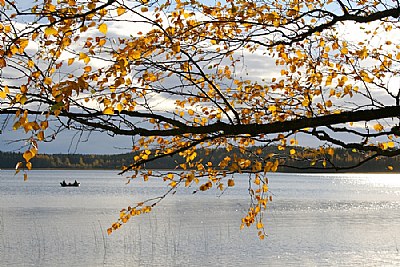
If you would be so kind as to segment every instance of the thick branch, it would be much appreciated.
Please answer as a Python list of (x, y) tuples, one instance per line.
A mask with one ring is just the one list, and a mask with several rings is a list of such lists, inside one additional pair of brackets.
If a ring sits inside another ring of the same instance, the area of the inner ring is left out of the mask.
[[(339, 114), (333, 114), (317, 117), (299, 119), (280, 122), (276, 122), (260, 124), (228, 124), (224, 122), (218, 122), (204, 126), (194, 126), (186, 125), (174, 119), (152, 114), (135, 112), (122, 112), (131, 117), (148, 118), (155, 118), (167, 122), (176, 127), (171, 129), (147, 129), (138, 127), (134, 129), (122, 129), (115, 125), (106, 125), (100, 122), (90, 121), (90, 119), (102, 116), (98, 113), (92, 114), (82, 114), (63, 111), (60, 115), (71, 119), (82, 124), (95, 128), (109, 131), (119, 135), (159, 136), (171, 136), (187, 134), (200, 134), (221, 133), (226, 136), (234, 136), (244, 134), (249, 134), (253, 136), (264, 134), (272, 134), (299, 130), (310, 127), (312, 128), (332, 125), (350, 122), (368, 121), (396, 117), (400, 116), (400, 106), (389, 106), (384, 108), (375, 109), (343, 112)], [(0, 114), (13, 114), (16, 110), (0, 110)], [(30, 114), (44, 114), (40, 111), (30, 111)], [(113, 115), (111, 117), (121, 116), (119, 115)], [(115, 113), (118, 114), (117, 110)]]

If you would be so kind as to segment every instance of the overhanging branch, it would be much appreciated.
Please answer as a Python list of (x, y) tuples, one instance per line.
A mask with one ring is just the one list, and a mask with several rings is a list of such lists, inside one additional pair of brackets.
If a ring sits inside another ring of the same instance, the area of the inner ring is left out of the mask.
[[(175, 119), (149, 113), (135, 112), (121, 112), (121, 114), (130, 117), (149, 119), (150, 118), (155, 118), (168, 123), (175, 127), (171, 129), (149, 129), (138, 127), (131, 129), (122, 129), (117, 125), (112, 125), (94, 121), (93, 118), (107, 116), (100, 113), (86, 114), (75, 113), (66, 111), (61, 112), (60, 116), (68, 117), (68, 118), (84, 125), (112, 132), (118, 135), (125, 135), (132, 136), (136, 135), (145, 136), (173, 136), (187, 134), (205, 134), (220, 133), (226, 136), (235, 136), (243, 134), (248, 134), (254, 136), (265, 134), (272, 134), (300, 130), (306, 128), (312, 128), (352, 122), (368, 121), (389, 118), (400, 117), (400, 106), (389, 106), (376, 109), (343, 112), (339, 114), (333, 114), (316, 117), (298, 119), (280, 122), (275, 122), (259, 124), (254, 123), (250, 124), (229, 124), (221, 121), (203, 126), (196, 126), (186, 125)], [(0, 114), (13, 114), (16, 110), (8, 109), (2, 109)], [(30, 114), (43, 114), (43, 111), (29, 111)], [(106, 115), (111, 117), (121, 116), (116, 110), (114, 115)]]

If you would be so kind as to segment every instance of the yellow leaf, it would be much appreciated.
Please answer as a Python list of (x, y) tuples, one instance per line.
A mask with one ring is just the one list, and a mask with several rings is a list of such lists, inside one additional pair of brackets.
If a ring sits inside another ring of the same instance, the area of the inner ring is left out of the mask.
[(103, 23), (101, 24), (100, 24), (98, 28), (100, 32), (104, 34), (105, 36), (107, 33), (108, 29), (107, 24)]
[(100, 39), (98, 43), (99, 46), (104, 46), (105, 43), (106, 45), (106, 40), (104, 39)]
[(51, 85), (52, 81), (52, 78), (48, 77), (47, 76), (44, 80), (44, 83), (47, 85)]
[(69, 58), (68, 61), (68, 65), (74, 64), (73, 63), (75, 59), (73, 58)]
[(56, 10), (56, 6), (55, 6), (52, 4), (48, 4), (47, 7), (48, 11), (53, 12), (57, 11)]
[(112, 232), (113, 231), (112, 228), (108, 228), (107, 230), (107, 234), (110, 235)]
[(26, 161), (27, 162), (31, 161), (29, 160), (31, 159), (35, 156), (34, 155), (30, 150), (26, 151), (25, 151), (23, 155), (23, 157)]
[(360, 59), (364, 59), (368, 57), (368, 51), (366, 47), (364, 46), (362, 50), (358, 51), (357, 53)]
[(44, 130), (48, 128), (48, 121), (43, 121), (40, 123), (41, 129), (43, 129)]
[(172, 48), (172, 49), (175, 53), (179, 53), (181, 48), (180, 49), (180, 44), (181, 43), (177, 42), (173, 44), (171, 48)]
[(29, 60), (27, 64), (29, 68), (33, 68), (35, 64), (34, 63), (32, 60)]
[(7, 95), (6, 92), (2, 91), (0, 91), (0, 99), (2, 99), (6, 98)]
[(35, 157), (35, 155), (36, 155), (38, 151), (37, 148), (33, 147), (30, 149), (31, 154), (32, 152), (33, 157)]
[(57, 35), (58, 31), (55, 29), (51, 27), (47, 27), (44, 32), (46, 37), (52, 35)]
[(82, 60), (86, 63), (84, 64), (88, 64), (88, 63), (90, 60), (89, 56), (86, 54), (82, 52), (80, 52), (79, 55), (79, 60)]
[(113, 115), (114, 113), (114, 109), (111, 107), (107, 107), (103, 110), (103, 114), (108, 115)]
[(21, 85), (20, 88), (21, 93), (23, 94), (27, 93), (28, 89), (26, 85)]
[(89, 63), (90, 59), (91, 58), (87, 57), (83, 59), (84, 63), (87, 64)]
[(42, 131), (40, 131), (37, 135), (39, 141), (45, 140), (44, 139), (44, 132)]
[(187, 158), (187, 162), (190, 161), (192, 161), (196, 158), (197, 154), (198, 153), (194, 152), (188, 157)]
[(268, 185), (267, 184), (263, 184), (262, 189), (264, 193), (267, 192), (268, 192)]
[(143, 212), (147, 213), (151, 212), (152, 208), (149, 206), (147, 206), (143, 208)]
[(92, 69), (92, 67), (90, 66), (85, 66), (84, 69), (85, 72), (90, 72)]
[(22, 49), (24, 49), (28, 46), (29, 42), (29, 39), (20, 39), (20, 43), (19, 44)]
[(235, 184), (234, 180), (232, 179), (228, 179), (228, 185), (229, 187), (233, 187)]
[(4, 28), (4, 32), (8, 33), (11, 32), (11, 26), (10, 25), (6, 25)]
[(327, 102), (325, 103), (327, 107), (331, 107), (332, 105), (332, 101), (331, 100), (327, 100), (329, 101), (325, 101)]
[(187, 19), (189, 17), (193, 16), (194, 13), (188, 13), (186, 12), (183, 14), (185, 19)]
[(86, 55), (88, 54), (86, 54), (82, 52), (80, 52), (79, 55), (79, 60), (81, 60), (89, 56)]
[(34, 40), (39, 36), (39, 33), (38, 32), (34, 32), (32, 35), (31, 39)]
[(32, 163), (31, 162), (27, 162), (26, 165), (27, 169), (30, 170), (32, 169)]
[(339, 51), (343, 54), (347, 54), (348, 52), (348, 51), (347, 47), (344, 47)]
[(124, 7), (120, 6), (117, 8), (117, 12), (118, 16), (120, 16), (125, 13), (126, 9)]
[(379, 123), (375, 124), (373, 127), (375, 130), (376, 131), (380, 132), (381, 131), (385, 128)]
[(194, 111), (191, 109), (189, 109), (188, 112), (189, 115), (193, 116), (194, 115)]
[(7, 64), (4, 58), (2, 57), (0, 57), (0, 68), (4, 68)]
[(148, 10), (148, 8), (146, 7), (142, 7), (141, 10), (141, 12), (147, 12)]
[(387, 143), (382, 143), (378, 145), (384, 150), (387, 150), (388, 148), (388, 147)]
[(393, 170), (393, 166), (389, 165), (388, 167), (387, 165), (388, 170), (392, 171)]
[(294, 155), (296, 152), (296, 150), (295, 149), (291, 149), (290, 151), (290, 155)]
[(395, 145), (396, 144), (392, 141), (388, 142), (387, 144), (389, 148), (393, 148)]
[(129, 51), (129, 59), (134, 60), (140, 59), (141, 55), (140, 51), (136, 50), (132, 50), (134, 51)]
[(332, 84), (332, 76), (328, 76), (326, 80), (325, 86), (328, 86)]
[(88, 8), (91, 10), (96, 8), (96, 3), (90, 2), (88, 4)]
[(12, 45), (10, 48), (10, 50), (12, 54), (13, 55), (19, 52), (19, 49), (15, 46), (17, 45)]
[(372, 78), (367, 75), (366, 75), (362, 77), (363, 81), (365, 81), (367, 83), (372, 83), (373, 82), (373, 78)]
[(219, 190), (222, 191), (224, 190), (223, 184), (219, 184), (218, 187)]
[(118, 103), (116, 107), (119, 112), (121, 112), (123, 109), (123, 105), (120, 103)]

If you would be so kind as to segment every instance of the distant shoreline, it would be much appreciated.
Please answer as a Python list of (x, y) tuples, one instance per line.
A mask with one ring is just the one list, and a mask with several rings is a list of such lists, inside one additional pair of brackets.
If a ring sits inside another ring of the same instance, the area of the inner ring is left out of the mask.
[[(352, 166), (357, 166), (361, 161), (365, 159), (365, 155), (348, 150), (342, 149), (335, 149), (333, 155), (324, 155), (314, 161), (312, 167), (310, 161), (292, 159), (287, 151), (279, 151), (277, 148), (271, 147), (263, 153), (280, 153), (279, 156), (285, 159), (285, 164), (279, 165), (277, 172), (286, 173), (390, 173), (400, 173), (400, 157), (382, 158), (378, 160), (372, 160), (355, 168), (349, 168)], [(49, 170), (109, 170), (122, 171), (123, 166), (130, 166), (134, 160), (136, 154), (132, 153), (126, 154), (111, 154), (107, 155), (81, 154), (38, 154), (29, 161), (32, 163), (32, 169)], [(178, 155), (170, 157), (163, 157), (158, 160), (149, 162), (144, 166), (149, 170), (168, 170), (183, 171), (179, 166), (181, 163), (186, 164), (186, 159)], [(203, 164), (210, 163), (217, 168), (221, 162), (226, 157), (234, 158), (234, 154), (246, 157), (246, 155), (241, 155), (239, 151), (233, 151), (228, 152), (223, 149), (217, 149), (212, 153), (199, 149), (196, 158), (201, 159)], [(22, 170), (25, 166), (24, 159), (21, 153), (9, 152), (4, 152), (0, 151), (0, 169), (5, 169), (14, 170), (18, 162), (22, 162)], [(308, 153), (297, 148), (300, 158), (302, 153)], [(325, 169), (326, 162), (321, 160), (325, 158), (330, 160)], [(340, 166), (343, 170), (336, 171), (334, 166)], [(260, 158), (254, 159), (250, 158), (248, 159), (258, 161)]]

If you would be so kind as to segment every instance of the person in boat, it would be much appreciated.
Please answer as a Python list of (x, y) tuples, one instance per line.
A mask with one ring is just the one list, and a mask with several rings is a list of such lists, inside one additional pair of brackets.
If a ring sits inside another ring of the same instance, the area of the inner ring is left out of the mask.
[(61, 184), (61, 186), (78, 186), (81, 184), (75, 180), (74, 183), (68, 182), (70, 183), (66, 183), (65, 180), (59, 184)]

